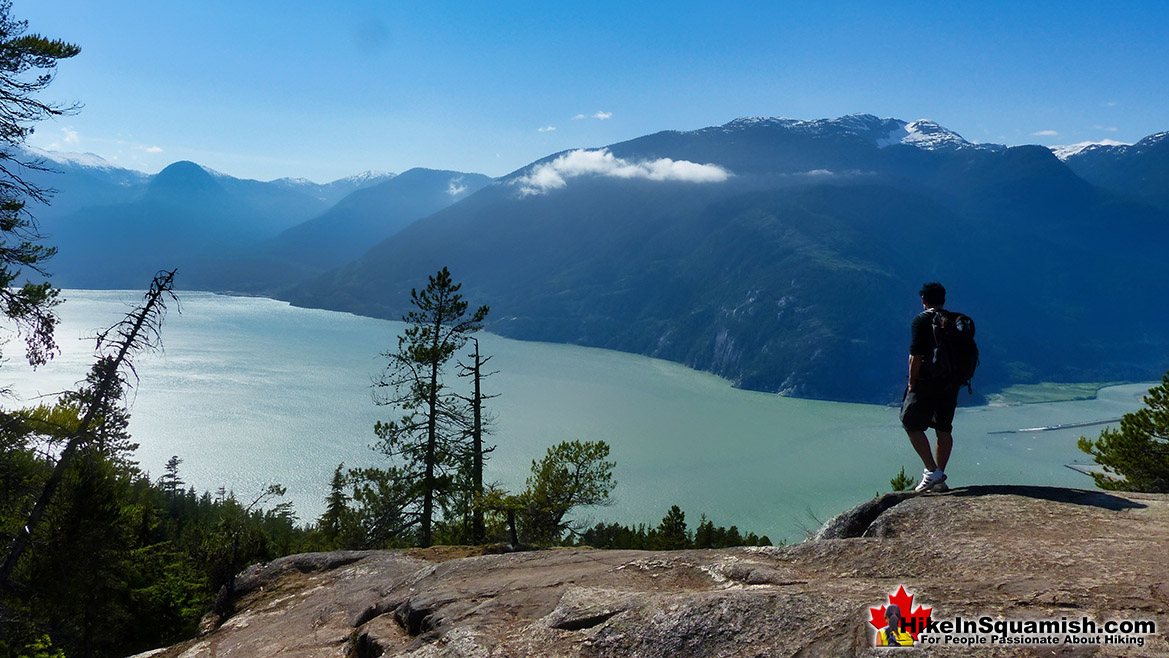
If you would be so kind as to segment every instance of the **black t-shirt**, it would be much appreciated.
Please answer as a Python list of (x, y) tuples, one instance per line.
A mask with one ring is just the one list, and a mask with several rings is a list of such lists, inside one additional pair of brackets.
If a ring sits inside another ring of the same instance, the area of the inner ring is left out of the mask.
[(909, 350), (910, 354), (922, 357), (922, 363), (918, 373), (918, 380), (930, 380), (930, 369), (933, 353), (936, 346), (933, 331), (933, 324), (934, 310), (925, 310), (914, 318), (911, 325), (911, 342)]

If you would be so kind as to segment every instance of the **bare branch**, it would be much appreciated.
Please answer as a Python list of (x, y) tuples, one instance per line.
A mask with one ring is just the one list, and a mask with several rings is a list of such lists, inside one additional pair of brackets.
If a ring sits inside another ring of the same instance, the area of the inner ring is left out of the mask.
[(161, 345), (160, 336), (161, 324), (165, 315), (167, 298), (178, 301), (173, 291), (173, 282), (176, 271), (159, 272), (155, 277), (141, 305), (130, 312), (124, 320), (100, 333), (95, 351), (99, 356), (86, 382), (74, 397), (83, 405), (85, 412), (78, 425), (69, 438), (24, 527), (17, 537), (0, 571), (0, 588), (7, 588), (11, 573), (28, 545), (68, 467), (76, 453), (93, 438), (91, 428), (110, 412), (113, 403), (123, 395), (128, 372), (134, 374), (131, 357), (144, 351), (157, 350)]

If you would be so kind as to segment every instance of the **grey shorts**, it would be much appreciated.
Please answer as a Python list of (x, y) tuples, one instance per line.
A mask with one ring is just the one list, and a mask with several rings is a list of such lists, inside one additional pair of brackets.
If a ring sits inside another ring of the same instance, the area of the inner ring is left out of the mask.
[(929, 428), (946, 433), (952, 432), (952, 425), (957, 403), (959, 388), (948, 388), (939, 390), (929, 386), (919, 384), (912, 392), (907, 390), (899, 417), (903, 426), (907, 431), (924, 431)]

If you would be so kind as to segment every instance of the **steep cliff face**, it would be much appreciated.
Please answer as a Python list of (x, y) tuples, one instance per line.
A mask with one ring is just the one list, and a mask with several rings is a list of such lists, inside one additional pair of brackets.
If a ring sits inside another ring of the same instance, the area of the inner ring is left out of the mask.
[(913, 606), (931, 607), (935, 619), (1040, 619), (1151, 620), (1158, 632), (1140, 637), (1143, 643), (1042, 646), (932, 646), (930, 655), (993, 655), (1155, 656), (1169, 654), (1169, 573), (1163, 553), (1169, 539), (1169, 495), (1117, 494), (1037, 487), (974, 487), (921, 496), (891, 494), (853, 509), (830, 522), (813, 541), (778, 548), (667, 552), (556, 550), (442, 560), (443, 553), (414, 551), (348, 552), (294, 556), (251, 568), (241, 578), (237, 612), (201, 638), (142, 656), (189, 658), (208, 656), (285, 656), (361, 658), (377, 656), (797, 656), (889, 655), (874, 647), (870, 609), (881, 608), (901, 586), (914, 595)]

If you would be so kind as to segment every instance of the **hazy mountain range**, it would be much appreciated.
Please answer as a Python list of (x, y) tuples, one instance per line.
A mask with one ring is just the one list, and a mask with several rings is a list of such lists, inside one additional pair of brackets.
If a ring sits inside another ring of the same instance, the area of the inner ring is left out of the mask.
[(51, 242), (60, 246), (56, 282), (65, 287), (141, 287), (158, 267), (180, 266), (186, 287), (264, 293), (305, 305), (397, 319), (408, 309), (410, 291), (440, 267), (449, 266), (471, 303), (492, 305), (488, 329), (507, 336), (605, 347), (657, 356), (716, 373), (743, 387), (809, 397), (878, 402), (900, 399), (910, 319), (921, 308), (915, 293), (923, 281), (942, 280), (950, 290), (949, 306), (975, 316), (984, 360), (975, 382), (983, 392), (1012, 383), (1158, 378), (1169, 365), (1166, 242), (1169, 230), (1169, 134), (1151, 136), (1134, 145), (1100, 145), (1060, 151), (1062, 159), (1045, 147), (974, 144), (935, 123), (854, 115), (830, 120), (744, 119), (692, 132), (667, 131), (597, 149), (557, 153), (494, 181), (475, 174), (421, 170), (324, 186), (285, 179), (268, 183), (231, 179), (190, 163), (176, 163), (154, 177), (74, 162), (53, 183), (60, 191), (52, 211), (38, 213)]
[(483, 175), (415, 169), (399, 175), (368, 172), (324, 184), (289, 178), (266, 182), (234, 178), (189, 162), (176, 162), (153, 176), (116, 167), (95, 156), (33, 152), (59, 173), (33, 172), (34, 181), (57, 190), (50, 206), (31, 207), (50, 243), (58, 246), (60, 254), (51, 264), (56, 284), (63, 287), (106, 288), (137, 288), (161, 266), (181, 268), (185, 288), (265, 292), (287, 286), (348, 262), (407, 224), (469, 195), (490, 180)]

